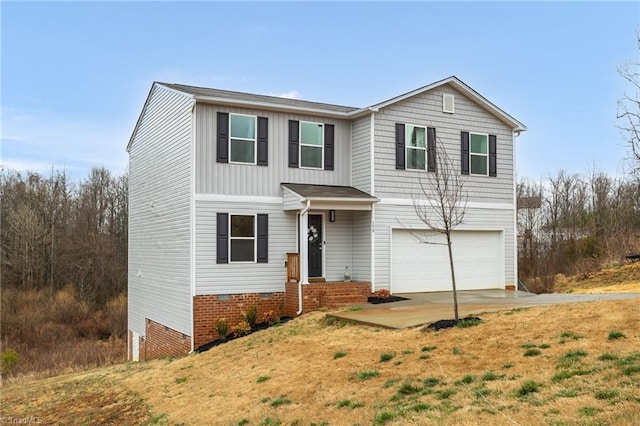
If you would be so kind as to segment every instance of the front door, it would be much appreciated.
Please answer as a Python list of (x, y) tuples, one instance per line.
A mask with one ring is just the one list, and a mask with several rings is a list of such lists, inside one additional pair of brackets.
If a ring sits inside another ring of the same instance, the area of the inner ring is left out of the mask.
[(309, 277), (322, 277), (322, 252), (323, 244), (322, 215), (314, 215), (310, 214), (308, 217), (308, 241), (309, 239), (308, 248), (308, 273)]

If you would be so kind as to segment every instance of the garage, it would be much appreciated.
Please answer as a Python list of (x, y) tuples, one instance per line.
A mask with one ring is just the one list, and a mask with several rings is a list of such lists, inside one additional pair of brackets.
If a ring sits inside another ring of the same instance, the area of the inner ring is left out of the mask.
[[(429, 241), (442, 244), (426, 244), (418, 241), (411, 231), (404, 229), (394, 229), (392, 233), (391, 274), (392, 279), (391, 288), (393, 293), (452, 291), (448, 253), (445, 237), (441, 235), (429, 236)], [(501, 231), (453, 231), (452, 237), (457, 286), (458, 290), (471, 290), (497, 288), (504, 288)]]

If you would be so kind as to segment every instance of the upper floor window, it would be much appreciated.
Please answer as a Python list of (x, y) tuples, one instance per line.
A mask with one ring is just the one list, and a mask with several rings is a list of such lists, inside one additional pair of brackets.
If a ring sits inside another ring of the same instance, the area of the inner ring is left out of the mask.
[(406, 169), (425, 170), (427, 157), (426, 136), (426, 127), (415, 126), (407, 124), (405, 125), (406, 151)]
[(324, 124), (307, 122), (300, 122), (300, 167), (323, 169), (324, 147)]
[(229, 114), (230, 120), (230, 162), (237, 163), (255, 164), (256, 150), (256, 122), (257, 118), (254, 116), (234, 114)]
[(470, 133), (470, 147), (469, 151), (470, 159), (470, 174), (488, 176), (488, 135), (484, 134)]

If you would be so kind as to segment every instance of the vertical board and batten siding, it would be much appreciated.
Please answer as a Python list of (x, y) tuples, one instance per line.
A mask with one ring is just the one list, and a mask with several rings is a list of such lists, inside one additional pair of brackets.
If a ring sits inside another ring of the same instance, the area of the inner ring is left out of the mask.
[(352, 245), (353, 249), (352, 251), (353, 263), (352, 280), (357, 281), (371, 281), (371, 223), (372, 211), (354, 211), (352, 214)]
[(352, 186), (367, 193), (371, 193), (371, 157), (370, 153), (371, 147), (371, 117), (368, 115), (352, 121), (352, 144), (351, 151), (352, 173)]
[[(436, 127), (436, 150), (444, 149), (453, 161), (457, 174), (461, 169), (461, 131), (476, 132), (497, 135), (497, 177), (481, 176), (465, 176), (465, 187), (468, 192), (470, 202), (482, 202), (513, 203), (513, 138), (512, 129), (506, 124), (451, 86), (444, 85), (380, 109), (376, 114), (375, 127), (375, 196), (382, 197), (411, 199), (412, 194), (420, 194), (419, 178), (421, 174), (428, 180), (433, 175), (428, 172), (419, 172), (412, 170), (396, 170), (395, 123), (403, 123), (423, 126)], [(450, 114), (442, 112), (443, 93), (455, 94), (455, 114)]]
[(192, 101), (190, 97), (156, 86), (150, 96), (129, 151), (129, 226), (128, 311), (129, 329), (141, 335), (145, 335), (145, 317), (187, 335), (191, 335), (191, 299), (190, 276), (191, 230), (190, 223), (191, 183)]
[[(262, 196), (282, 196), (281, 182), (335, 185), (351, 185), (351, 121), (314, 116), (252, 109), (227, 107), (198, 103), (196, 109), (196, 193)], [(235, 113), (268, 117), (268, 167), (240, 164), (216, 163), (216, 120), (217, 112)], [(335, 125), (334, 154), (334, 171), (298, 168), (289, 168), (288, 161), (289, 120), (307, 121)]]
[[(425, 225), (417, 218), (413, 205), (399, 205), (378, 203), (375, 210), (375, 231), (376, 237), (375, 266), (376, 288), (389, 288), (391, 276), (391, 244), (392, 228), (424, 229)], [(456, 231), (472, 230), (477, 231), (502, 231), (504, 246), (501, 251), (503, 258), (504, 276), (504, 285), (512, 285), (514, 276), (514, 219), (513, 210), (508, 209), (474, 208), (467, 207), (464, 223), (455, 228)]]

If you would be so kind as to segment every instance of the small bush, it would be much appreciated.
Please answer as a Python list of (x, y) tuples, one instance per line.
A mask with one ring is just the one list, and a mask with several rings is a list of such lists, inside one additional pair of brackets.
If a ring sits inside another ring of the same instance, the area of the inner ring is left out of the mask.
[(344, 357), (347, 355), (347, 352), (339, 351), (334, 353), (333, 358), (334, 360), (337, 359)]
[(609, 332), (608, 336), (608, 340), (617, 340), (622, 338), (626, 338), (626, 336), (625, 334), (621, 332), (616, 330), (613, 330)]
[(518, 390), (517, 392), (518, 396), (523, 397), (532, 393), (538, 392), (542, 385), (532, 380), (527, 380), (529, 381), (524, 382)]
[(541, 351), (539, 349), (535, 348), (530, 348), (525, 351), (523, 355), (526, 357), (531, 357), (541, 355)]
[(256, 383), (261, 383), (265, 382), (270, 379), (270, 376), (260, 376), (256, 381)]
[(551, 345), (546, 343), (545, 343), (538, 345), (538, 348), (543, 349), (547, 349), (551, 347)]
[(175, 379), (175, 383), (179, 384), (184, 383), (187, 381), (187, 377), (179, 377)]
[(239, 337), (247, 335), (251, 333), (251, 326), (247, 321), (243, 320), (242, 319), (237, 325), (232, 328), (232, 333), (235, 337)]
[(13, 368), (19, 361), (20, 358), (17, 352), (12, 349), (8, 349), (3, 351), (1, 355), (1, 368), (2, 374), (6, 374), (10, 372)]
[(380, 355), (380, 362), (387, 362), (394, 358), (395, 357), (395, 353), (389, 353), (385, 352)]
[(495, 371), (489, 370), (483, 374), (482, 379), (484, 381), (493, 381), (498, 380), (504, 378), (504, 375), (499, 375), (494, 372)]
[(434, 346), (425, 346), (421, 348), (421, 352), (429, 352), (433, 351), (438, 347)]
[(220, 339), (225, 340), (229, 334), (228, 329), (228, 324), (226, 320), (222, 318), (217, 320), (216, 325), (216, 330)]
[(251, 305), (247, 310), (247, 311), (244, 315), (245, 321), (252, 327), (256, 326), (257, 316), (257, 306), (253, 305)]
[(275, 324), (280, 322), (280, 317), (277, 311), (271, 310), (267, 311), (263, 314), (262, 322), (271, 325)]
[(397, 416), (393, 413), (385, 411), (376, 415), (374, 422), (375, 425), (383, 425), (393, 420)]

